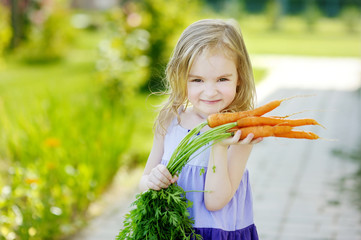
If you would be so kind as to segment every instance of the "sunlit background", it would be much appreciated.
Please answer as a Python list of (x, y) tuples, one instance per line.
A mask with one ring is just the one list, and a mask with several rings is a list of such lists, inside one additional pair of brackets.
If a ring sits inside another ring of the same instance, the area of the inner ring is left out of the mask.
[[(361, 52), (360, 43), (361, 25), (360, 20), (361, 4), (359, 0), (191, 0), (123, 0), (0, 0), (0, 239), (60, 239), (72, 235), (85, 225), (89, 216), (89, 206), (98, 199), (109, 186), (118, 170), (143, 168), (151, 147), (153, 121), (156, 115), (155, 107), (164, 99), (149, 93), (164, 90), (162, 80), (165, 66), (177, 39), (187, 25), (202, 18), (234, 18), (239, 22), (251, 57), (261, 55), (283, 55), (342, 58), (359, 58)], [(267, 69), (256, 67), (254, 71), (256, 82), (260, 83), (267, 74)]]

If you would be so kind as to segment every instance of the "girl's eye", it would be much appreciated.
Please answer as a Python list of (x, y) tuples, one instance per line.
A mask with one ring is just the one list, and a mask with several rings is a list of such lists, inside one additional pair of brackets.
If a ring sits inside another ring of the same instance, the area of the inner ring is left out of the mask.
[(202, 80), (200, 79), (192, 79), (191, 82), (202, 82)]
[(222, 82), (227, 81), (229, 80), (226, 78), (220, 78), (218, 81)]

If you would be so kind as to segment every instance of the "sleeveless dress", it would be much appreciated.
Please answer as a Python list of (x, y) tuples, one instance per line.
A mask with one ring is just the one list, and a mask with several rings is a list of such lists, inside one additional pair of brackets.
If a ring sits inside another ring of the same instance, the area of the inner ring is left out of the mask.
[[(178, 183), (186, 192), (186, 197), (188, 200), (193, 202), (193, 206), (188, 209), (191, 217), (195, 221), (193, 226), (197, 234), (201, 234), (204, 240), (258, 240), (258, 234), (253, 219), (253, 210), (251, 189), (249, 181), (249, 177), (248, 170), (246, 169), (237, 191), (229, 203), (219, 211), (208, 211), (205, 206), (203, 192), (187, 192), (188, 191), (204, 191), (205, 180), (210, 152), (210, 148), (199, 150), (191, 156), (191, 160), (182, 170), (179, 176)], [(179, 143), (189, 131), (181, 126), (174, 120), (169, 127), (165, 136), (164, 143), (164, 153), (162, 159), (162, 164), (167, 165), (172, 153)], [(204, 173), (201, 174), (202, 169), (204, 169)]]

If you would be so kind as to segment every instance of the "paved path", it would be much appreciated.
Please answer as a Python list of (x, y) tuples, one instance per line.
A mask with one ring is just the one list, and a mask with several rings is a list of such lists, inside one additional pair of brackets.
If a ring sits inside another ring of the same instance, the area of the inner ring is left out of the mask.
[[(361, 102), (358, 90), (361, 82), (361, 63), (359, 59), (314, 58), (283, 56), (266, 56), (252, 56), (253, 65), (269, 68), (269, 74), (257, 90), (259, 103), (264, 103), (270, 100), (279, 99), (297, 95), (315, 95), (310, 97), (295, 98), (283, 103), (273, 114), (282, 115), (307, 110), (311, 110), (298, 115), (297, 117), (313, 117), (327, 128), (313, 127), (308, 128), (323, 137), (334, 141), (326, 140), (309, 141), (305, 140), (266, 139), (260, 144), (256, 145), (249, 160), (248, 167), (250, 171), (253, 189), (255, 220), (261, 240), (361, 240), (361, 213), (352, 201), (352, 192), (344, 189), (352, 188), (354, 183), (351, 176), (357, 169), (357, 165), (347, 159), (341, 159), (332, 153), (334, 149), (351, 150), (361, 138)], [(98, 240), (114, 239), (121, 225), (124, 214), (128, 211), (129, 205), (134, 199), (135, 192), (124, 188), (124, 182), (135, 182), (125, 180), (124, 173), (120, 173), (112, 189), (98, 205), (103, 208), (103, 214), (96, 218), (81, 232), (70, 240)], [(134, 178), (138, 178), (142, 172), (137, 170), (130, 175)]]
[(253, 187), (255, 220), (262, 240), (315, 240), (330, 239), (361, 240), (361, 213), (352, 202), (352, 192), (344, 190), (353, 186), (351, 175), (357, 170), (357, 166), (349, 160), (339, 158), (332, 152), (337, 149), (348, 150), (353, 149), (361, 138), (361, 109), (360, 92), (355, 90), (359, 88), (361, 81), (361, 63), (359, 59), (337, 59), (258, 56), (253, 59), (254, 65), (261, 65), (270, 68), (270, 73), (258, 90), (260, 98), (260, 103), (275, 99), (280, 99), (292, 96), (314, 94), (312, 97), (296, 98), (283, 103), (274, 114), (281, 115), (307, 110), (312, 110), (296, 116), (314, 118), (324, 125), (326, 129), (315, 127), (307, 128), (328, 139), (334, 139), (338, 141), (316, 140), (318, 141), (275, 139), (270, 138), (255, 147), (249, 160), (248, 167), (251, 173), (251, 182)]

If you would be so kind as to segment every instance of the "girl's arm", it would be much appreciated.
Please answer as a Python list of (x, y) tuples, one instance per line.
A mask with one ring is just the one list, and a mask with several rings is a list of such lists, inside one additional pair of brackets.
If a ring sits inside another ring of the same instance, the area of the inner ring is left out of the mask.
[(164, 140), (164, 136), (157, 134), (154, 137), (153, 146), (149, 156), (142, 176), (139, 185), (140, 191), (145, 191), (149, 189), (159, 190), (162, 188), (167, 188), (170, 184), (175, 182), (179, 178), (175, 177), (172, 177), (168, 170), (165, 166), (161, 164), (161, 160), (163, 155)]
[(234, 137), (213, 145), (210, 156), (206, 178), (205, 191), (204, 195), (206, 208), (211, 211), (217, 211), (224, 207), (233, 197), (240, 183), (250, 154), (252, 149), (252, 144), (260, 142), (263, 138), (253, 139), (253, 134), (249, 134), (246, 138), (240, 141), (240, 131), (237, 131)]

